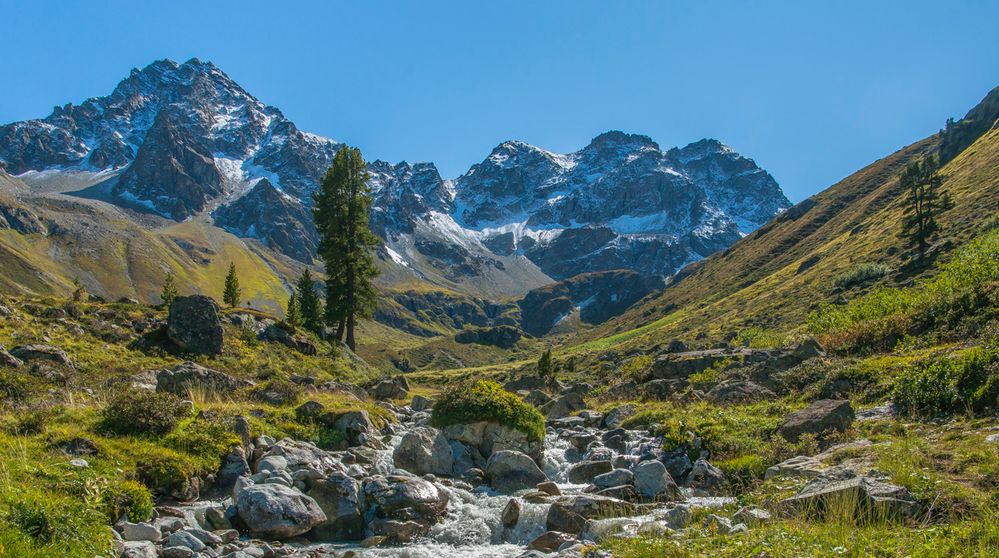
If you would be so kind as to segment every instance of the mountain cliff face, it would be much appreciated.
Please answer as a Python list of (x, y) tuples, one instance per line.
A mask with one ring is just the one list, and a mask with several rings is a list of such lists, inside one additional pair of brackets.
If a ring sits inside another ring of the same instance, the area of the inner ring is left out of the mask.
[[(602, 134), (575, 153), (558, 154), (518, 141), (505, 141), (461, 177), (446, 181), (431, 163), (369, 163), (374, 201), (371, 226), (386, 242), (381, 254), (388, 277), (409, 277), (485, 295), (521, 295), (535, 287), (586, 272), (627, 269), (646, 275), (669, 276), (685, 264), (726, 248), (790, 205), (773, 178), (753, 162), (713, 139), (663, 151), (650, 137), (613, 131)], [(317, 242), (310, 216), (311, 196), (341, 143), (301, 131), (276, 108), (261, 103), (211, 63), (193, 59), (180, 65), (167, 59), (133, 71), (110, 95), (58, 107), (46, 118), (0, 126), (0, 159), (15, 176), (32, 171), (99, 173), (112, 203), (179, 221), (198, 215), (210, 215), (216, 225), (241, 236), (256, 238), (273, 249), (302, 262), (311, 262)]]

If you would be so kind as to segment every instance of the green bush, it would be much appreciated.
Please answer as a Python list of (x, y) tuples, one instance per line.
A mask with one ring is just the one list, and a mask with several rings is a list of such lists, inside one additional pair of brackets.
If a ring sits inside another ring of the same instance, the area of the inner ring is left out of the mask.
[(24, 400), (29, 396), (30, 392), (29, 382), (22, 374), (18, 374), (5, 370), (0, 370), (0, 400), (19, 402)]
[(937, 266), (939, 271), (935, 277), (922, 280), (910, 288), (879, 288), (844, 305), (825, 304), (809, 315), (808, 326), (813, 333), (832, 335), (844, 345), (890, 349), (908, 334), (939, 328), (953, 327), (965, 318), (996, 307), (996, 282), (999, 278), (999, 230), (994, 230), (971, 242), (956, 252), (951, 261)]
[(154, 491), (164, 494), (182, 494), (187, 493), (190, 487), (190, 481), (195, 472), (193, 464), (182, 456), (172, 453), (165, 453), (146, 457), (138, 461), (136, 465), (136, 473), (142, 483)]
[(431, 422), (434, 426), (441, 427), (453, 424), (472, 423), (482, 421), (495, 421), (519, 430), (527, 434), (530, 441), (542, 441), (545, 433), (544, 418), (536, 408), (503, 389), (499, 384), (489, 381), (477, 381), (452, 387), (444, 391), (434, 405)]
[(892, 268), (881, 264), (873, 263), (862, 263), (850, 269), (835, 276), (832, 281), (834, 287), (841, 289), (847, 289), (857, 285), (865, 284), (872, 281), (879, 279), (892, 273)]
[(189, 413), (189, 407), (174, 395), (167, 393), (159, 393), (143, 390), (129, 390), (116, 396), (102, 409), (99, 429), (104, 432), (117, 435), (143, 435), (160, 436), (168, 433), (176, 427), (181, 418)]
[[(49, 493), (34, 491), (20, 495), (7, 503), (7, 511), (0, 525), (0, 556), (83, 556), (110, 555), (110, 531), (102, 515), (78, 500), (55, 496)], [(21, 535), (17, 539), (9, 535), (9, 527)]]
[(215, 418), (195, 418), (186, 421), (163, 439), (163, 446), (186, 453), (196, 458), (201, 466), (206, 469), (212, 469), (217, 467), (223, 457), (231, 451), (232, 447), (240, 444), (241, 440), (235, 433), (227, 420)]
[(936, 359), (917, 367), (910, 372), (899, 377), (893, 392), (893, 399), (901, 412), (916, 416), (928, 417), (945, 416), (963, 412), (978, 412), (999, 406), (999, 344), (995, 339), (985, 345), (969, 349), (956, 356), (949, 356)]
[(101, 494), (101, 505), (110, 522), (116, 522), (123, 514), (127, 515), (128, 520), (132, 522), (141, 522), (149, 520), (152, 516), (153, 510), (153, 503), (151, 494), (148, 488), (142, 484), (135, 481), (125, 480), (119, 484), (106, 487)]
[(252, 391), (252, 395), (256, 400), (279, 405), (289, 405), (297, 403), (301, 398), (304, 392), (302, 386), (283, 378), (272, 378)]

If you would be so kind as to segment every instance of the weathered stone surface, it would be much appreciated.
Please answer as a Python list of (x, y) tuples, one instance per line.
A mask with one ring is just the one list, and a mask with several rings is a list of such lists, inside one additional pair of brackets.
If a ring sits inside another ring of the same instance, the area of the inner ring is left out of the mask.
[(574, 541), (575, 537), (566, 533), (554, 531), (549, 531), (532, 540), (528, 545), (528, 550), (536, 550), (549, 553), (557, 550), (566, 542)]
[(405, 399), (408, 395), (410, 388), (408, 381), (405, 376), (397, 375), (380, 381), (375, 384), (368, 390), (372, 397), (379, 400), (388, 400)]
[(706, 459), (698, 459), (694, 464), (686, 479), (686, 485), (699, 495), (719, 495), (726, 492), (726, 486), (723, 472), (712, 465)]
[(314, 527), (326, 521), (327, 517), (314, 499), (293, 489), (277, 484), (261, 484), (247, 487), (240, 492), (236, 501), (236, 506), (239, 516), (250, 532), (259, 536), (280, 539), (290, 538), (307, 532)]
[(642, 498), (649, 500), (663, 500), (670, 501), (683, 499), (682, 494), (664, 464), (657, 460), (647, 460), (637, 464), (633, 469), (635, 487)]
[(10, 353), (6, 349), (3, 345), (0, 345), (0, 366), (7, 367), (15, 368), (19, 367), (23, 365), (23, 361)]
[(591, 483), (594, 478), (598, 475), (610, 472), (613, 468), (611, 461), (584, 461), (571, 465), (567, 472), (567, 478), (570, 483), (577, 484), (584, 484)]
[(357, 540), (364, 538), (364, 513), (366, 508), (365, 501), (360, 482), (344, 474), (333, 474), (326, 478), (314, 481), (308, 493), (318, 504), (326, 516), (326, 520), (314, 527), (313, 538), (320, 541), (334, 541)]
[(586, 405), (581, 395), (575, 392), (571, 392), (563, 395), (554, 400), (547, 403), (540, 409), (543, 414), (550, 419), (564, 418), (574, 412), (585, 409)]
[(819, 461), (812, 457), (804, 456), (795, 456), (768, 468), (765, 474), (765, 479), (770, 479), (778, 476), (789, 477), (796, 477), (813, 478), (819, 475), (824, 467)]
[(405, 434), (399, 444), (393, 452), (393, 460), (396, 467), (417, 475), (431, 474), (440, 475), (451, 475), (453, 467), (453, 454), (447, 438), (439, 431), (431, 427), (416, 427)]
[(769, 399), (775, 397), (775, 394), (770, 390), (751, 381), (734, 380), (720, 383), (707, 392), (707, 399), (714, 403), (721, 404), (744, 403), (759, 401)]
[(147, 541), (127, 541), (123, 543), (124, 550), (122, 554), (122, 558), (159, 558), (154, 543)]
[(485, 471), (490, 480), (490, 485), (499, 492), (508, 493), (532, 487), (548, 479), (532, 458), (520, 452), (509, 450), (502, 450), (492, 454), (487, 462)]
[(501, 515), (501, 521), (505, 528), (513, 528), (518, 523), (521, 511), (521, 506), (519, 500), (515, 498), (510, 498)]
[(65, 351), (60, 348), (49, 345), (41, 344), (31, 344), (15, 347), (10, 350), (10, 355), (25, 362), (40, 361), (45, 361), (69, 368), (74, 368), (74, 364)]
[(568, 533), (577, 534), (582, 531), (586, 522), (586, 518), (572, 510), (568, 504), (561, 502), (555, 502), (550, 507), (546, 519), (546, 528), (550, 530)]
[(223, 330), (218, 307), (214, 300), (209, 297), (201, 295), (177, 296), (170, 305), (167, 326), (167, 336), (182, 349), (191, 353), (211, 355), (221, 354), (223, 346)]
[(223, 394), (227, 394), (242, 388), (253, 386), (252, 382), (218, 371), (204, 367), (188, 360), (172, 369), (159, 370), (156, 374), (156, 391), (167, 392), (183, 397), (188, 397), (192, 390)]
[(373, 436), (375, 432), (375, 428), (366, 410), (359, 410), (357, 411), (349, 411), (338, 415), (334, 421), (333, 425), (335, 429), (343, 433), (345, 438), (350, 446), (357, 446), (362, 445)]
[(904, 487), (894, 485), (869, 477), (857, 477), (842, 480), (838, 480), (821, 477), (816, 478), (803, 487), (799, 493), (781, 502), (794, 509), (802, 509), (821, 516), (830, 507), (835, 507), (838, 514), (846, 506), (853, 507), (855, 516), (859, 518), (872, 519), (911, 517), (917, 513), (920, 506)]
[(751, 527), (769, 522), (772, 517), (768, 511), (754, 507), (742, 507), (734, 514), (733, 519), (738, 522)]
[(790, 441), (797, 441), (802, 434), (808, 433), (819, 435), (833, 430), (844, 431), (852, 424), (855, 415), (849, 400), (820, 400), (814, 402), (804, 409), (793, 413), (789, 415), (779, 429), (780, 434)]
[(599, 488), (606, 488), (617, 487), (623, 485), (631, 485), (634, 481), (634, 474), (630, 471), (626, 469), (614, 469), (609, 472), (598, 475), (592, 479), (593, 484)]
[(376, 505), (378, 517), (403, 520), (418, 518), (422, 523), (431, 524), (437, 521), (446, 511), (448, 500), (448, 494), (432, 482), (416, 476), (395, 474), (397, 475), (368, 477), (363, 488), (369, 508)]
[(124, 541), (141, 541), (158, 542), (161, 538), (161, 532), (157, 527), (149, 523), (135, 523), (125, 522), (121, 525), (120, 532)]
[(264, 341), (280, 343), (294, 350), (306, 355), (316, 355), (318, 352), (318, 347), (316, 343), (304, 335), (295, 334), (278, 324), (270, 324), (260, 332), (258, 338)]

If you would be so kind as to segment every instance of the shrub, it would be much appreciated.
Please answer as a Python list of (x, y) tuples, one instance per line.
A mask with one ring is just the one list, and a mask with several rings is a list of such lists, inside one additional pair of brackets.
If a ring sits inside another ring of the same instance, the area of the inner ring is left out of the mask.
[(841, 289), (848, 289), (854, 286), (861, 285), (879, 279), (892, 273), (892, 268), (881, 264), (873, 263), (862, 263), (854, 267), (835, 276), (832, 281), (834, 287)]
[(196, 418), (184, 422), (177, 428), (163, 439), (163, 446), (186, 453), (196, 458), (203, 468), (209, 469), (217, 467), (222, 459), (233, 447), (241, 443), (240, 438), (236, 435), (228, 421), (221, 419)]
[[(0, 520), (0, 527), (5, 523), (15, 529), (37, 546), (44, 546), (47, 550), (38, 554), (48, 556), (84, 556), (103, 555), (110, 550), (110, 532), (100, 513), (87, 507), (85, 503), (62, 497), (56, 497), (48, 493), (33, 491), (19, 496), (9, 502), (5, 522)], [(10, 556), (21, 555), (14, 548), (6, 549), (0, 546), (0, 555), (5, 550), (10, 550)]]
[(922, 280), (910, 288), (879, 288), (844, 305), (824, 304), (809, 315), (808, 326), (813, 333), (826, 334), (843, 345), (884, 349), (890, 349), (908, 334), (939, 328), (953, 327), (964, 318), (997, 306), (995, 283), (999, 277), (999, 230), (994, 230), (971, 242), (956, 252), (952, 260), (938, 267), (939, 272), (935, 277)]
[(30, 393), (29, 383), (23, 374), (18, 374), (5, 370), (0, 370), (0, 399), (17, 402), (26, 399)]
[(186, 494), (190, 488), (190, 480), (194, 473), (194, 468), (190, 461), (179, 455), (171, 453), (165, 453), (146, 457), (138, 461), (136, 465), (136, 472), (140, 480), (151, 490), (165, 494)]
[(19, 414), (14, 422), (8, 429), (12, 434), (24, 436), (36, 435), (44, 432), (50, 420), (63, 411), (59, 408), (45, 407), (40, 407), (25, 411)]
[(899, 377), (893, 392), (893, 400), (902, 412), (917, 416), (930, 417), (950, 415), (969, 411), (978, 412), (999, 405), (999, 345), (995, 339), (985, 345), (969, 349), (956, 356), (948, 356), (930, 361)]
[(545, 433), (544, 418), (536, 408), (524, 402), (515, 395), (505, 391), (498, 383), (487, 381), (476, 381), (472, 383), (459, 385), (445, 390), (434, 405), (431, 422), (434, 426), (441, 427), (453, 424), (470, 423), (482, 421), (495, 421), (526, 433), (530, 441), (542, 441)]
[(129, 390), (114, 397), (101, 412), (102, 419), (99, 428), (104, 432), (117, 435), (145, 435), (160, 436), (168, 433), (176, 427), (180, 419), (189, 412), (189, 407), (174, 395), (167, 393), (159, 393), (142, 390)]
[(106, 487), (101, 494), (101, 506), (110, 521), (115, 523), (124, 513), (130, 522), (141, 522), (149, 520), (152, 516), (153, 510), (153, 503), (151, 494), (148, 488), (139, 482), (126, 480), (119, 484)]
[(282, 378), (272, 378), (252, 392), (253, 397), (260, 401), (277, 405), (288, 405), (297, 403), (301, 398), (304, 390), (300, 385)]

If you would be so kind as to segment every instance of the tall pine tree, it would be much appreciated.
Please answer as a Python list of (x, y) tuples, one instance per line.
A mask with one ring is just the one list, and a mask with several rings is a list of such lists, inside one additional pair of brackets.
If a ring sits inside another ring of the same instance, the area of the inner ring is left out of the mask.
[(951, 207), (952, 203), (948, 195), (941, 196), (939, 192), (942, 180), (938, 172), (939, 168), (938, 160), (934, 155), (909, 164), (900, 175), (900, 185), (906, 194), (905, 209), (899, 237), (908, 241), (910, 245), (916, 249), (920, 260), (924, 257), (929, 247), (929, 242), (940, 229), (936, 219), (939, 214)]
[(322, 302), (318, 294), (315, 289), (315, 282), (309, 270), (305, 269), (297, 281), (296, 290), (296, 294), (298, 309), (302, 326), (309, 330), (319, 334), (323, 328), (323, 317)]
[(336, 339), (345, 342), (352, 351), (356, 348), (355, 327), (358, 318), (369, 316), (377, 303), (377, 293), (372, 281), (377, 274), (373, 259), (372, 250), (379, 240), (368, 228), (371, 198), (367, 182), (369, 177), (360, 150), (342, 145), (314, 197), (314, 217), (320, 236), (318, 252), (325, 265), (327, 277), (326, 286), (326, 322), (335, 327)]
[(239, 280), (236, 274), (236, 269), (234, 264), (230, 263), (227, 275), (225, 281), (223, 296), (223, 302), (230, 307), (235, 307), (240, 304), (241, 294), (241, 289), (239, 284)]

